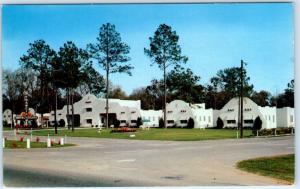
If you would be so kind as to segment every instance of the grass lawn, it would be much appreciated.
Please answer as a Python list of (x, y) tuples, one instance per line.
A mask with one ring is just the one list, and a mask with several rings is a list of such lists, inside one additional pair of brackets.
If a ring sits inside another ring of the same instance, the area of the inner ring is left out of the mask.
[(290, 154), (288, 155), (269, 157), (259, 158), (255, 159), (245, 160), (237, 163), (237, 167), (243, 170), (254, 173), (275, 178), (284, 180), (290, 182), (291, 184), (294, 182), (295, 166), (295, 156), (294, 154)]
[[(10, 140), (6, 140), (5, 145), (5, 149), (13, 149), (26, 148), (27, 146), (27, 145), (26, 141), (21, 142), (21, 141)], [(46, 142), (31, 142), (31, 148), (47, 148), (47, 146)], [(72, 146), (76, 146), (73, 144), (64, 144), (63, 146), (56, 143), (55, 144), (50, 147), (52, 148), (63, 147)]]
[(3, 131), (12, 130), (14, 130), (10, 128), (12, 127), (3, 127)]
[[(86, 137), (107, 138), (126, 139), (149, 140), (159, 140), (182, 141), (191, 141), (206, 140), (217, 139), (236, 138), (236, 130), (226, 129), (205, 129), (207, 130), (199, 129), (190, 129), (178, 128), (158, 129), (152, 128), (149, 130), (145, 130), (139, 129), (135, 132), (127, 133), (111, 133), (109, 128), (108, 130), (105, 129), (100, 132), (102, 133), (97, 133), (97, 128), (89, 128), (87, 129), (75, 129), (75, 132), (73, 133), (69, 130), (66, 129), (58, 131), (58, 135), (54, 135), (54, 130), (49, 130), (33, 131), (33, 135), (47, 136), (48, 134), (51, 136), (64, 136), (64, 135), (76, 137)], [(252, 134), (251, 130), (244, 130), (244, 136), (247, 137), (251, 136)], [(131, 133), (135, 135), (135, 137), (130, 137)]]

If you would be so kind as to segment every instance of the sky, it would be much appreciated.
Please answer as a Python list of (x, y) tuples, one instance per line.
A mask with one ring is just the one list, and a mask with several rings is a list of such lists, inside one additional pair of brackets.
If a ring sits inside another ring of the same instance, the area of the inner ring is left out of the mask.
[[(128, 44), (131, 49), (129, 55), (131, 59), (130, 63), (134, 68), (131, 76), (124, 74), (114, 74), (109, 77), (114, 85), (120, 85), (127, 94), (131, 93), (134, 89), (149, 85), (152, 79), (161, 79), (163, 72), (156, 65), (150, 66), (150, 59), (144, 55), (144, 47), (149, 48), (149, 39), (161, 23), (169, 24), (179, 35), (179, 41), (182, 51), (189, 59), (184, 67), (189, 68), (197, 75), (201, 77), (200, 84), (207, 85), (211, 77), (215, 76), (218, 70), (240, 65), (241, 58), (247, 63), (247, 74), (256, 91), (267, 90), (274, 95), (283, 92), (290, 80), (294, 78), (294, 36), (293, 3), (221, 3), (209, 4), (130, 4), (66, 5), (3, 5), (2, 10), (2, 68), (14, 70), (20, 67), (19, 59), (29, 49), (29, 44), (39, 39), (44, 39), (56, 52), (67, 41), (72, 41), (79, 47), (85, 49), (88, 43), (95, 43), (101, 25), (109, 22), (115, 25), (117, 30), (121, 35), (122, 41)], [(94, 66), (101, 74), (105, 73), (101, 67), (95, 62)]]

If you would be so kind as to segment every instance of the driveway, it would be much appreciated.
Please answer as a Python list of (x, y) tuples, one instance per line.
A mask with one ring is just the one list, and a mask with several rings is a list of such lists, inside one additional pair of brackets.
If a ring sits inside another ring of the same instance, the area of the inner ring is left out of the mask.
[(7, 186), (38, 186), (42, 187), (49, 186), (200, 186), (255, 185), (280, 185), (285, 183), (281, 181), (270, 178), (244, 172), (235, 168), (236, 161), (263, 156), (269, 156), (294, 153), (294, 136), (286, 136), (284, 137), (262, 138), (236, 139), (216, 140), (187, 142), (167, 141), (147, 141), (112, 139), (82, 138), (71, 137), (67, 138), (67, 142), (77, 144), (77, 146), (64, 148), (36, 149), (5, 149), (3, 154), (4, 166), (4, 184)]

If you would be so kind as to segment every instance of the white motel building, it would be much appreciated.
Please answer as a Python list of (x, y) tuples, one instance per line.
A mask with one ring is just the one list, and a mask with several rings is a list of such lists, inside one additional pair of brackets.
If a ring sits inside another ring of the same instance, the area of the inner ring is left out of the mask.
[[(277, 112), (276, 107), (261, 107), (259, 106), (250, 99), (244, 96), (243, 101), (243, 123), (244, 127), (252, 127), (254, 121), (258, 116), (262, 121), (262, 126), (263, 130), (264, 128), (269, 129), (278, 127), (277, 126)], [(238, 125), (239, 113), (239, 98), (237, 97), (232, 99), (220, 110), (214, 110), (214, 121), (215, 125), (218, 118), (220, 117), (224, 124), (224, 127), (232, 128), (233, 127), (237, 127)]]
[(175, 100), (167, 104), (167, 127), (177, 126), (178, 127), (186, 127), (189, 119), (192, 118), (194, 121), (194, 128), (198, 128), (213, 127), (213, 109), (205, 109), (205, 105), (204, 103), (198, 104), (190, 104), (185, 102), (181, 100)]
[[(217, 124), (217, 119), (220, 118), (223, 122), (225, 128), (235, 128), (238, 126), (239, 104), (239, 97), (231, 99), (221, 110), (206, 109), (204, 103), (194, 104), (190, 104), (180, 100), (175, 100), (167, 104), (166, 110), (167, 112), (167, 127), (186, 127), (189, 119), (193, 119), (194, 123), (194, 128), (202, 128), (215, 127)], [(159, 127), (159, 121), (163, 116), (163, 110), (141, 110), (141, 100), (131, 100), (109, 99), (109, 112), (108, 116), (110, 125), (113, 125), (114, 120), (120, 120), (120, 126), (136, 126), (138, 117), (143, 120), (143, 125), (149, 127)], [(258, 117), (262, 120), (262, 127), (267, 129), (285, 127), (294, 127), (294, 108), (286, 107), (282, 108), (270, 107), (263, 107), (259, 106), (250, 99), (244, 96), (243, 101), (244, 108), (243, 111), (244, 127), (252, 127), (255, 119)], [(105, 125), (106, 117), (106, 99), (98, 98), (92, 94), (88, 94), (79, 101), (74, 104), (74, 125), (82, 127), (100, 127)], [(56, 111), (57, 121), (66, 126), (67, 124), (67, 106), (65, 105), (62, 109)], [(7, 123), (11, 123), (10, 110), (5, 110), (3, 114), (3, 121), (7, 121)], [(53, 126), (54, 120), (54, 111), (49, 112), (49, 121)], [(69, 104), (69, 120), (71, 120), (72, 108)]]
[[(106, 120), (106, 99), (98, 98), (91, 94), (85, 96), (79, 101), (74, 104), (74, 122), (75, 126), (89, 127), (94, 126), (103, 126)], [(108, 112), (109, 122), (112, 126), (114, 120), (118, 119), (120, 122), (120, 126), (135, 126), (137, 122), (137, 118), (141, 116), (141, 104), (140, 100), (127, 100), (113, 99), (109, 99), (109, 110)], [(67, 104), (61, 110), (57, 110), (57, 121), (63, 120), (67, 124)], [(50, 122), (54, 123), (54, 111), (50, 111)], [(71, 120), (72, 107), (69, 104), (69, 119)]]

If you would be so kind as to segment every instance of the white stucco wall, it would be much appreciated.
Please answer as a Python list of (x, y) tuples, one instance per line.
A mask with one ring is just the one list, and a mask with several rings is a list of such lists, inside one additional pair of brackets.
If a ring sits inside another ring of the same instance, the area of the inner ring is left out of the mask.
[[(277, 126), (277, 122), (276, 107), (262, 107), (258, 106), (259, 108), (259, 110), (264, 118), (263, 125), (265, 125), (261, 128), (268, 128), (266, 129), (276, 128)], [(264, 122), (265, 120), (265, 124)]]
[(276, 114), (277, 112), (277, 124), (279, 128), (286, 127), (293, 127), (295, 126), (294, 119), (295, 121), (294, 114), (294, 108), (286, 107), (282, 108), (278, 108)]
[(197, 108), (192, 108), (193, 113), (195, 120), (195, 128), (204, 128), (213, 127), (213, 109)]
[(144, 121), (143, 125), (151, 127), (159, 127), (159, 121), (161, 117), (162, 119), (163, 114), (162, 110), (141, 110), (141, 116), (143, 121)]

